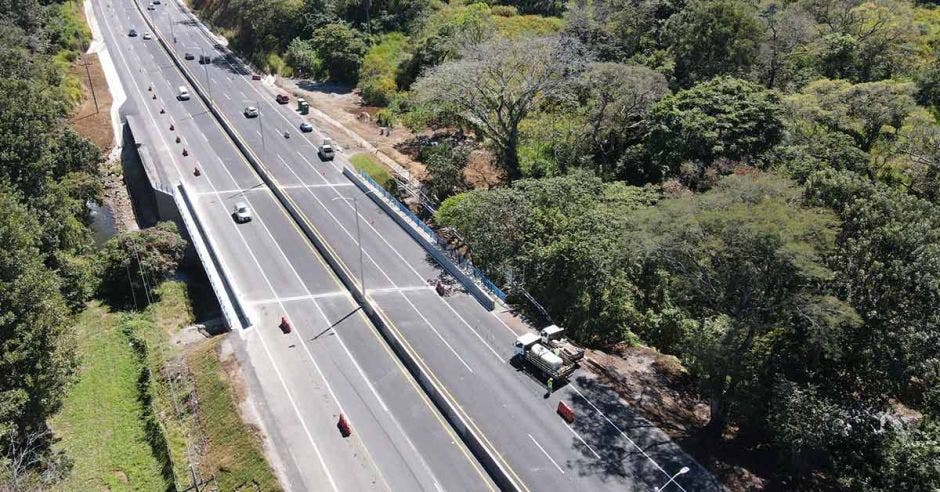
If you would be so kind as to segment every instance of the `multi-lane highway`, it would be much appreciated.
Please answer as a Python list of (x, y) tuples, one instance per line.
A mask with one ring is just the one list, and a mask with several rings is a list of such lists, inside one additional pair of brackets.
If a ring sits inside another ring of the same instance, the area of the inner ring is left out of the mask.
[[(268, 430), (293, 466), (297, 489), (378, 487), (409, 490), (414, 488), (477, 489), (492, 486), (386, 347), (349, 296), (197, 98), (184, 102), (174, 101), (177, 86), (188, 85), (158, 42), (126, 37), (131, 26), (145, 32), (146, 24), (133, 0), (93, 0), (106, 38), (133, 104), (152, 128), (155, 149), (197, 195), (197, 208), (209, 225), (208, 235), (226, 259), (223, 267), (233, 275), (241, 301), (255, 310), (255, 327), (245, 333), (245, 345), (259, 375), (271, 416)], [(304, 117), (274, 101), (275, 90), (251, 78), (249, 73), (185, 7), (171, 1), (147, 12), (172, 50), (196, 55), (190, 66), (213, 101), (310, 224), (314, 224), (347, 269), (363, 276), (367, 295), (382, 317), (522, 490), (651, 490), (669, 482), (666, 490), (713, 490), (721, 487), (660, 431), (638, 417), (612, 392), (583, 370), (546, 399), (542, 384), (509, 364), (516, 335), (502, 312), (489, 312), (467, 293), (441, 297), (430, 287), (442, 272), (421, 247), (340, 172), (348, 159), (342, 151), (334, 162), (320, 162), (314, 143), (325, 137), (318, 130), (304, 135), (297, 130)], [(334, 417), (341, 411), (349, 415), (359, 431), (353, 443), (337, 439)], [(236, 200), (248, 201), (258, 220), (238, 227), (227, 216)], [(167, 128), (171, 118), (192, 155), (183, 159)], [(288, 315), (301, 329), (286, 337), (274, 329), (280, 316)], [(571, 426), (554, 414), (558, 401), (565, 401), (578, 415)], [(162, 115), (146, 88), (152, 85), (167, 113)], [(259, 118), (244, 118), (243, 109), (248, 105), (260, 108)], [(202, 178), (191, 176), (195, 160), (204, 168)], [(213, 57), (212, 64), (198, 65), (201, 53)], [(670, 481), (685, 466), (690, 470)]]
[[(336, 278), (198, 100), (176, 101), (176, 87), (187, 84), (155, 41), (127, 37), (131, 27), (146, 33), (138, 11), (131, 4), (101, 0), (93, 3), (98, 26), (107, 45), (129, 100), (121, 111), (134, 117), (146, 131), (136, 136), (172, 180), (185, 182), (209, 238), (243, 303), (252, 311), (256, 327), (239, 334), (263, 403), (261, 413), (286, 485), (293, 490), (438, 489), (489, 490), (493, 484), (374, 330)], [(235, 201), (247, 201), (254, 212), (254, 221), (236, 225), (230, 215)], [(353, 424), (353, 436), (343, 440), (335, 426), (340, 412)], [(281, 315), (289, 317), (295, 329), (287, 335), (276, 329)]]

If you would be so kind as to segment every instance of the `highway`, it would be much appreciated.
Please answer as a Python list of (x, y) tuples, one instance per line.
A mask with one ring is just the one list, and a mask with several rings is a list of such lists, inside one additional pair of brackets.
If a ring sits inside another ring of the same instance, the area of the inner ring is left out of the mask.
[[(525, 490), (651, 490), (666, 483), (685, 466), (691, 470), (668, 484), (666, 490), (720, 490), (714, 479), (661, 432), (634, 414), (616, 395), (584, 370), (546, 399), (541, 383), (509, 363), (515, 332), (507, 312), (489, 312), (467, 293), (439, 297), (431, 286), (443, 273), (428, 253), (340, 172), (349, 159), (341, 150), (334, 162), (320, 162), (314, 144), (324, 137), (319, 131), (303, 135), (297, 129), (303, 118), (290, 107), (273, 102), (276, 90), (250, 78), (250, 72), (228, 53), (192, 14), (174, 1), (157, 7), (151, 14), (165, 40), (176, 38), (176, 51), (214, 56), (213, 64), (200, 65), (193, 59), (190, 70), (201, 76), (216, 105), (270, 171), (278, 184), (326, 239), (349, 271), (360, 274), (357, 220), (361, 238), (364, 283), (368, 297), (421, 364), (509, 472), (518, 487)], [(335, 280), (315, 280), (330, 276), (314, 253), (294, 240), (288, 244), (261, 230), (240, 246), (229, 230), (228, 208), (234, 196), (250, 198), (257, 215), (276, 222), (279, 236), (291, 230), (289, 220), (251, 173), (236, 179), (235, 168), (247, 173), (243, 160), (222, 153), (206, 175), (234, 175), (211, 190), (205, 180), (197, 184), (206, 209), (214, 206), (213, 235), (236, 257), (249, 243), (255, 260), (226, 265), (247, 281), (238, 290), (257, 307), (266, 325), (273, 328), (279, 315), (299, 303), (289, 314), (318, 323), (306, 302), (322, 307), (337, 302), (334, 314), (355, 310)], [(145, 46), (137, 67), (147, 71), (163, 97), (171, 97), (183, 80), (156, 43), (114, 35), (113, 47), (128, 44)], [(410, 460), (408, 446), (378, 437), (364, 443), (371, 458), (360, 466), (370, 474), (386, 477), (387, 462)], [(214, 148), (227, 138), (194, 99), (186, 104), (185, 134), (206, 136), (205, 146)], [(369, 387), (370, 376), (355, 385), (336, 383), (356, 375), (356, 365), (365, 367), (378, 350), (356, 352), (351, 343), (345, 344), (353, 354), (341, 358), (352, 370), (319, 373), (321, 384), (335, 388)], [(345, 352), (342, 346), (304, 357), (305, 350), (285, 350), (283, 356), (297, 359), (290, 372), (307, 370), (317, 377), (322, 357), (332, 359)], [(337, 398), (351, 415), (356, 404), (364, 406), (354, 420), (380, 422), (368, 390)], [(132, 25), (142, 30), (145, 25), (131, 1), (114, 4), (116, 31), (125, 33)], [(245, 339), (250, 351), (257, 351), (252, 336), (269, 345), (282, 337), (258, 324)], [(568, 403), (578, 416), (570, 426), (554, 413), (559, 400)], [(469, 472), (441, 487), (454, 490), (480, 479), (463, 482)], [(260, 108), (260, 118), (246, 119), (241, 112), (248, 104)], [(304, 405), (293, 419), (310, 418)], [(416, 454), (429, 464), (433, 457), (420, 451)], [(359, 484), (344, 484), (340, 488), (356, 489)], [(190, 174), (186, 165), (180, 165), (182, 175)], [(421, 464), (410, 464), (411, 469), (421, 471)], [(258, 281), (259, 272), (271, 281)], [(329, 328), (321, 315), (319, 326)]]
[[(250, 385), (286, 488), (296, 490), (496, 490), (492, 482), (391, 351), (345, 289), (198, 99), (176, 101), (177, 86), (188, 85), (155, 40), (127, 36), (131, 27), (147, 32), (139, 13), (130, 3), (95, 0), (92, 4), (100, 33), (108, 47), (128, 98), (121, 113), (141, 123), (136, 139), (163, 167), (171, 182), (182, 181), (189, 191), (198, 214), (241, 301), (247, 306), (255, 326), (235, 334), (248, 362), (242, 366), (250, 375)], [(230, 215), (235, 201), (249, 202), (255, 216), (249, 224), (235, 224)], [(340, 414), (346, 415), (354, 434), (344, 440), (335, 425)], [(288, 316), (294, 328), (288, 335), (277, 328), (281, 316)]]

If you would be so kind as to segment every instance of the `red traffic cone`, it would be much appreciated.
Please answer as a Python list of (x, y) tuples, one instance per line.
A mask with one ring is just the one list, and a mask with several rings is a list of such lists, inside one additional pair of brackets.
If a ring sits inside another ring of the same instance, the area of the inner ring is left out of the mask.
[(351, 435), (351, 429), (348, 422), (343, 414), (341, 414), (338, 421), (337, 426), (340, 431), (341, 435), (345, 438)]
[(291, 331), (291, 326), (289, 322), (286, 317), (282, 317), (281, 322), (279, 326), (284, 333), (290, 333)]
[(181, 142), (181, 138), (177, 135), (175, 139), (176, 144)]
[(182, 152), (183, 157), (184, 156), (188, 156), (189, 155), (187, 149), (184, 148)]
[(201, 172), (197, 165), (195, 168), (194, 166), (194, 176), (198, 176), (197, 177), (201, 175)]

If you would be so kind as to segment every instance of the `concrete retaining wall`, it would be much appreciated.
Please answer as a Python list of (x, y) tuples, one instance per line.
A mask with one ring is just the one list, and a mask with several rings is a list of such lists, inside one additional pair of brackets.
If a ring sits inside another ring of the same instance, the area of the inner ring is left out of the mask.
[(318, 250), (356, 300), (384, 338), (475, 456), (498, 486), (504, 490), (520, 490), (518, 484), (513, 480), (494, 450), (484, 444), (481, 431), (471, 424), (442, 384), (436, 378), (384, 314), (377, 310), (370, 299), (361, 290), (352, 273), (312, 223), (301, 213), (300, 209), (282, 189), (250, 147), (244, 141), (234, 127), (221, 112), (217, 110), (200, 83), (170, 48), (159, 31), (142, 9), (139, 2), (135, 0), (135, 4), (162, 47), (224, 130), (303, 232)]

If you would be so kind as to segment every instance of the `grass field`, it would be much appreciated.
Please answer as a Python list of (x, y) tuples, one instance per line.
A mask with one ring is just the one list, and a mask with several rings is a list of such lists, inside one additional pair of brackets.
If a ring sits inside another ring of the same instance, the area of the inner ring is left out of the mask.
[(235, 391), (225, 367), (216, 354), (224, 335), (198, 341), (186, 346), (171, 343), (172, 337), (194, 320), (193, 309), (184, 283), (167, 281), (154, 290), (156, 301), (141, 313), (112, 312), (104, 305), (93, 301), (79, 317), (75, 327), (81, 366), (77, 382), (71, 389), (60, 413), (50, 422), (59, 441), (57, 445), (74, 463), (71, 475), (55, 486), (54, 490), (169, 490), (191, 486), (190, 464), (195, 466), (202, 481), (213, 475), (220, 490), (254, 490), (252, 483), (265, 491), (280, 490), (277, 479), (266, 462), (256, 433), (239, 416)]
[(143, 365), (123, 332), (126, 321), (121, 313), (115, 313), (94, 301), (79, 317), (75, 326), (81, 363), (78, 381), (71, 389), (60, 412), (51, 423), (57, 437), (61, 439), (56, 446), (65, 450), (74, 463), (71, 474), (54, 489), (66, 491), (99, 490), (167, 490), (172, 484), (165, 476), (163, 463), (155, 457), (148, 437), (146, 406), (139, 398), (138, 382)]
[(388, 170), (367, 154), (359, 153), (361, 154), (355, 154), (350, 157), (350, 161), (356, 169), (363, 171), (367, 174), (374, 180), (386, 189), (391, 191), (395, 189), (394, 181)]
[(220, 490), (252, 490), (252, 481), (263, 491), (281, 490), (277, 480), (263, 456), (257, 436), (240, 418), (236, 405), (232, 383), (217, 355), (217, 350), (222, 337), (217, 337), (198, 345), (189, 351), (188, 356), (190, 367), (195, 380), (196, 392), (199, 402), (201, 426), (207, 437), (207, 448), (204, 452), (202, 468), (204, 476), (215, 475)]

